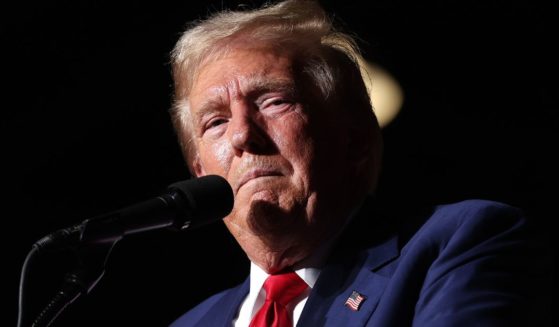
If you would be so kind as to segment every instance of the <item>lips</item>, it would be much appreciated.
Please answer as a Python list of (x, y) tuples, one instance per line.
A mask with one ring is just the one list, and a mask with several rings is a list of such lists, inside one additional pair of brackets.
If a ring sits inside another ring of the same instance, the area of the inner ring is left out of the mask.
[(276, 170), (266, 169), (254, 169), (249, 171), (242, 175), (238, 182), (235, 192), (235, 193), (245, 184), (254, 179), (262, 177), (275, 176), (279, 176), (283, 175), (278, 171)]

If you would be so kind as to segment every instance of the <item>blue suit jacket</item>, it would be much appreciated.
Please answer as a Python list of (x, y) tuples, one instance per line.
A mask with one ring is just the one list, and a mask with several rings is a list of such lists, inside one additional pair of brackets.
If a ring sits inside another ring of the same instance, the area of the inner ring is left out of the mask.
[[(532, 232), (528, 223), (517, 209), (500, 203), (480, 200), (469, 200), (459, 203), (440, 206), (415, 218), (402, 227), (394, 228), (395, 217), (371, 223), (371, 208), (367, 204), (346, 232), (322, 272), (305, 305), (297, 326), (540, 326), (549, 324), (544, 305), (548, 297), (542, 297), (544, 287), (550, 287), (550, 275), (546, 261), (547, 257), (541, 243)], [(176, 320), (171, 327), (202, 326), (230, 326), (249, 290), (248, 278), (243, 284), (211, 297)], [(354, 290), (365, 297), (356, 312), (344, 304)]]

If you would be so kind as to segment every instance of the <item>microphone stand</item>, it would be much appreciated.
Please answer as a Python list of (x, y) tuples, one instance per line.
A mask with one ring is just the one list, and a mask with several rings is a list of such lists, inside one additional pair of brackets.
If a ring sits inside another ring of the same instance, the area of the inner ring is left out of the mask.
[[(107, 260), (115, 244), (126, 235), (152, 230), (166, 228), (177, 230), (193, 229), (225, 217), (233, 208), (234, 199), (231, 187), (223, 177), (211, 175), (171, 184), (165, 194), (107, 214), (92, 218), (71, 227), (59, 230), (44, 237), (35, 243), (25, 259), (20, 278), (19, 297), (18, 327), (36, 327), (49, 326), (63, 311), (68, 306), (74, 302), (81, 296), (90, 292), (103, 276)], [(66, 275), (62, 287), (33, 321), (28, 317), (27, 290), (26, 282), (31, 264), (37, 256), (45, 251), (58, 251), (61, 250), (71, 250), (77, 257), (77, 266)]]
[(50, 326), (54, 321), (64, 310), (67, 307), (83, 295), (88, 294), (97, 284), (103, 276), (105, 271), (105, 265), (112, 249), (116, 241), (94, 246), (87, 246), (76, 251), (78, 259), (77, 267), (65, 275), (64, 282), (59, 291), (55, 294), (51, 300), (38, 315), (31, 326), (36, 327)]
[[(97, 284), (103, 276), (108, 258), (115, 244), (124, 236), (124, 232), (118, 225), (107, 228), (106, 220), (95, 221), (87, 220), (84, 223), (50, 234), (36, 242), (27, 257), (21, 275), (19, 312), (18, 319), (18, 327), (45, 327), (50, 326), (63, 311), (67, 307), (83, 295), (88, 294)], [(31, 319), (25, 315), (26, 304), (25, 283), (28, 273), (29, 266), (36, 256), (44, 251), (55, 251), (69, 249), (78, 257), (76, 267), (66, 274), (64, 281), (60, 289), (33, 321), (33, 323), (27, 324)]]

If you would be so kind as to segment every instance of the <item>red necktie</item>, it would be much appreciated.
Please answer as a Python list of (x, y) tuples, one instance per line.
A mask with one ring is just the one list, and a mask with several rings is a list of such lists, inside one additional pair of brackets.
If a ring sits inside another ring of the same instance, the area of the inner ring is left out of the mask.
[(253, 318), (249, 327), (291, 327), (292, 323), (286, 306), (294, 299), (303, 293), (308, 286), (295, 272), (291, 272), (282, 274), (270, 275), (265, 281), (263, 286), (266, 291), (266, 300), (262, 307)]

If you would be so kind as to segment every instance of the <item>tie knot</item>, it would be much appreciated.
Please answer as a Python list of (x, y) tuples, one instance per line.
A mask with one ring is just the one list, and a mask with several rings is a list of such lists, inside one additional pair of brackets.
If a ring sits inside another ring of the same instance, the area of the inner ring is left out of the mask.
[(308, 286), (294, 271), (286, 273), (271, 275), (265, 281), (263, 286), (266, 291), (266, 300), (277, 302), (285, 306), (294, 299), (305, 291)]

